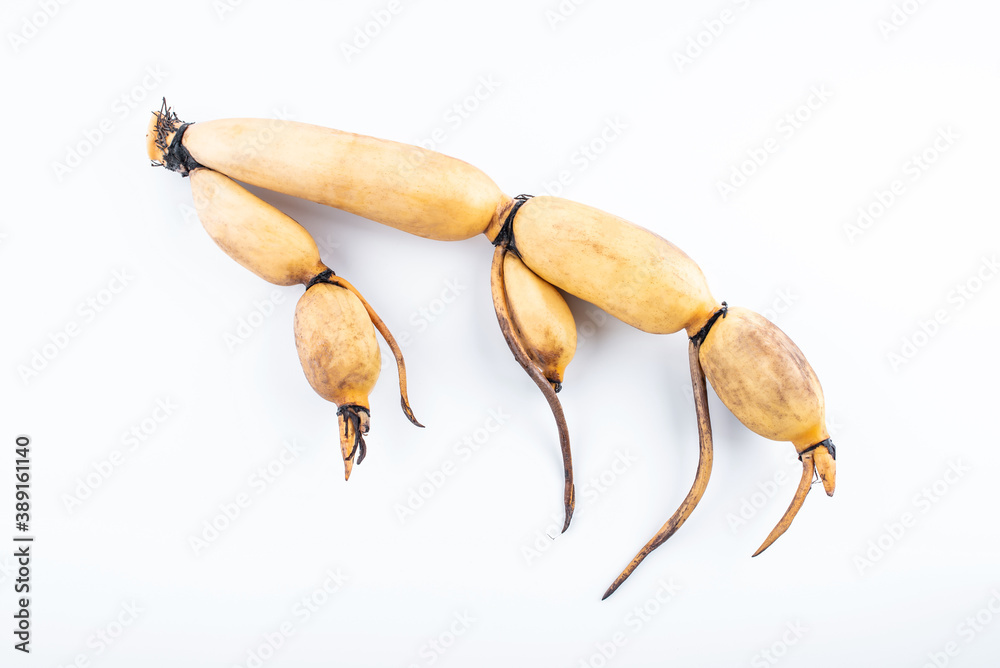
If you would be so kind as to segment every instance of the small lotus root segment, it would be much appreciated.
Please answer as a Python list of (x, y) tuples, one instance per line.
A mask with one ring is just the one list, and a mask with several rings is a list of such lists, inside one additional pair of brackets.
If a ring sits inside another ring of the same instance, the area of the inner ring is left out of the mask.
[(254, 195), (226, 176), (205, 168), (197, 168), (190, 173), (193, 200), (198, 216), (207, 232), (218, 246), (240, 264), (268, 282), (283, 286), (308, 283), (312, 277), (325, 270), (316, 244), (309, 232), (290, 217)]
[[(769, 439), (791, 442), (799, 453), (829, 438), (825, 423), (825, 407), (823, 393), (818, 378), (800, 350), (780, 329), (761, 315), (744, 308), (730, 308), (726, 316), (717, 321), (703, 342), (700, 355), (707, 377), (721, 400), (740, 421), (754, 432)], [(836, 464), (825, 445), (802, 454), (803, 472), (798, 490), (788, 511), (756, 554), (762, 552), (787, 529), (808, 493), (814, 469), (818, 471), (828, 494), (832, 495), (835, 488)]]
[(575, 321), (568, 305), (558, 289), (534, 274), (514, 253), (508, 252), (504, 260), (504, 285), (512, 318), (526, 350), (542, 371), (544, 376), (557, 388), (561, 386), (566, 368), (575, 353), (577, 340)]
[[(341, 407), (350, 406), (369, 408), (368, 398), (376, 383), (381, 365), (381, 357), (372, 322), (365, 308), (355, 294), (342, 287), (325, 283), (317, 283), (305, 291), (297, 303), (294, 324), (296, 345), (303, 370), (311, 386), (323, 398)], [(346, 459), (354, 448), (354, 435), (350, 433), (341, 442), (345, 460), (345, 477), (349, 476), (352, 464)], [(367, 413), (359, 412), (365, 419), (353, 427), (362, 434), (367, 431)], [(342, 420), (338, 420), (340, 433), (344, 435), (345, 427)]]
[(701, 346), (700, 357), (706, 376), (721, 400), (742, 423), (754, 432), (771, 440), (790, 441), (799, 450), (828, 438), (825, 423), (825, 409), (822, 389), (815, 373), (800, 350), (779, 328), (762, 316), (745, 308), (731, 307), (726, 315), (716, 321)]

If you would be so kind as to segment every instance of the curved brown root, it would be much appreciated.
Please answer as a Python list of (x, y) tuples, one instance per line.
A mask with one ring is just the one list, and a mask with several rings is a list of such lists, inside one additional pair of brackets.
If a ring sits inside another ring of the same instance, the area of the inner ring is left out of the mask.
[(778, 539), (789, 527), (802, 505), (811, 487), (814, 470), (814, 461), (813, 452), (809, 452), (801, 456), (803, 466), (803, 470), (797, 490), (790, 505), (778, 523), (768, 536), (764, 542), (752, 556), (755, 557), (759, 555)]
[(700, 362), (699, 353), (700, 346), (692, 341), (689, 345), (689, 358), (699, 434), (699, 460), (695, 480), (688, 494), (675, 512), (654, 536), (640, 551), (607, 590), (601, 600), (606, 599), (614, 593), (648, 555), (673, 535), (687, 519), (701, 500), (710, 478), (713, 458), (713, 444), (705, 375)]
[(386, 325), (357, 289), (349, 282), (339, 276), (331, 280), (353, 293), (359, 299), (371, 318), (373, 324), (382, 336), (391, 350), (396, 361), (397, 366), (400, 390), (401, 407), (408, 420), (415, 425), (421, 428), (425, 427), (416, 418), (410, 406), (407, 394), (405, 362), (400, 348)]
[(501, 331), (514, 357), (541, 391), (547, 400), (557, 425), (564, 467), (564, 500), (565, 518), (563, 532), (569, 527), (575, 506), (575, 490), (573, 480), (572, 460), (568, 429), (561, 404), (558, 399), (552, 383), (546, 379), (539, 367), (532, 359), (513, 323), (504, 282), (503, 262), (508, 250), (508, 244), (505, 240), (496, 246), (491, 269), (491, 288), (494, 306)]

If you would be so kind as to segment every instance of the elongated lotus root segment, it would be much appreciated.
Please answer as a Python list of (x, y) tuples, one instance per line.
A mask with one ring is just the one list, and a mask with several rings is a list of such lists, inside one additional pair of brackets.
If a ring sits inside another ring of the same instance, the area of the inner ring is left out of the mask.
[(377, 381), (381, 365), (381, 358), (372, 323), (364, 306), (354, 293), (340, 286), (327, 283), (316, 283), (303, 294), (296, 306), (294, 325), (296, 346), (303, 370), (311, 386), (323, 398), (337, 405), (341, 447), (345, 466), (345, 480), (349, 478), (356, 454), (359, 465), (365, 455), (364, 434), (368, 432), (370, 411), (368, 398)]
[(578, 297), (596, 305), (625, 322), (645, 332), (665, 334), (687, 329), (691, 335), (719, 308), (701, 270), (689, 256), (667, 240), (646, 229), (598, 209), (557, 197), (537, 196), (526, 201), (517, 212), (512, 224), (514, 244), (523, 263), (544, 280)]
[(297, 122), (272, 119), (228, 119), (185, 124), (165, 109), (147, 132), (147, 151), (151, 159), (183, 173), (196, 163), (243, 182), (335, 207), (428, 239), (465, 240), (483, 232), (499, 211), (509, 200), (489, 177), (468, 163), (419, 147)]

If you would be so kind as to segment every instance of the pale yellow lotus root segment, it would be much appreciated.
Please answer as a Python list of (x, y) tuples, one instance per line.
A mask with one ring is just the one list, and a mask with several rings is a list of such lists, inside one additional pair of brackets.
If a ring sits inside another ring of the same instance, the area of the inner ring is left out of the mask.
[[(368, 397), (374, 388), (380, 372), (381, 357), (372, 322), (362, 303), (353, 293), (342, 287), (325, 283), (317, 283), (306, 290), (297, 303), (294, 322), (295, 340), (301, 366), (311, 386), (320, 396), (342, 408), (346, 406), (359, 406), (369, 410)], [(341, 447), (345, 468), (345, 479), (349, 478), (354, 459), (355, 435), (351, 424), (349, 434), (346, 416), (340, 415), (338, 420)], [(361, 434), (368, 430), (368, 410), (360, 413), (362, 419)]]
[(381, 358), (374, 327), (368, 314), (361, 302), (353, 293), (339, 286), (323, 283), (319, 283), (305, 291), (297, 303), (294, 320), (295, 340), (301, 364), (309, 383), (320, 396), (338, 405), (360, 405), (368, 408), (368, 397), (375, 385), (381, 368)]
[[(823, 392), (816, 374), (798, 347), (776, 326), (761, 315), (744, 308), (729, 308), (727, 314), (716, 321), (701, 346), (700, 357), (706, 376), (721, 400), (740, 421), (757, 434), (773, 440), (791, 442), (799, 452), (827, 440), (829, 436), (825, 421), (825, 406)], [(835, 490), (836, 462), (828, 447), (819, 447), (812, 451), (816, 469), (827, 494), (832, 496)]]
[(829, 437), (826, 431), (824, 397), (818, 378), (800, 350), (778, 327), (762, 316), (748, 309), (733, 307), (722, 317), (717, 319), (701, 346), (700, 357), (706, 376), (721, 400), (742, 423), (757, 434), (773, 440), (792, 442), (799, 450)]
[(227, 176), (205, 168), (197, 168), (190, 173), (193, 201), (200, 220), (208, 233), (218, 246), (240, 264), (265, 280), (278, 285), (306, 284), (314, 277), (326, 269), (314, 240), (307, 230), (281, 211), (257, 197)]
[(719, 308), (701, 270), (689, 256), (667, 240), (644, 228), (595, 208), (557, 197), (537, 196), (527, 201), (516, 214), (513, 223), (514, 244), (524, 264), (543, 279), (569, 293), (594, 304), (627, 323), (645, 332), (665, 334), (688, 328), (690, 336)]
[(563, 381), (565, 370), (575, 353), (577, 341), (575, 321), (568, 305), (559, 290), (539, 277), (511, 252), (504, 257), (504, 283), (512, 317), (528, 351), (537, 363), (547, 379), (558, 386)]
[(332, 206), (422, 237), (441, 240), (462, 240), (482, 233), (510, 200), (485, 173), (466, 162), (419, 147), (297, 122), (272, 119), (226, 119), (194, 123), (186, 129), (181, 143), (198, 163), (246, 183)]

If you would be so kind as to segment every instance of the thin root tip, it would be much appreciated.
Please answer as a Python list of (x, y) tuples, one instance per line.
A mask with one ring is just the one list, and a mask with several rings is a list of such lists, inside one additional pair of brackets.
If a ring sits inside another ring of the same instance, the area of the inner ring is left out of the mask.
[(575, 485), (571, 482), (567, 484), (564, 496), (564, 508), (565, 518), (564, 525), (561, 532), (564, 534), (569, 527), (575, 510)]
[[(602, 598), (602, 601), (606, 599), (616, 592), (619, 587), (627, 580), (638, 565), (638, 564), (642, 559), (637, 555), (638, 561), (633, 561), (616, 579), (607, 590)], [(643, 558), (647, 556), (640, 553)]]
[(416, 418), (411, 408), (406, 401), (405, 398), (401, 397), (401, 404), (404, 414), (411, 423), (420, 428), (425, 428), (425, 425), (421, 424)]
[(751, 558), (756, 557), (768, 549), (771, 545), (775, 543), (777, 539), (781, 534), (774, 536), (773, 534), (768, 536), (768, 537), (761, 545), (751, 556)]

